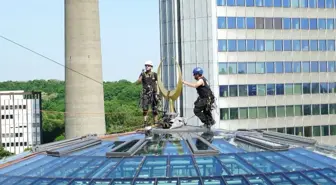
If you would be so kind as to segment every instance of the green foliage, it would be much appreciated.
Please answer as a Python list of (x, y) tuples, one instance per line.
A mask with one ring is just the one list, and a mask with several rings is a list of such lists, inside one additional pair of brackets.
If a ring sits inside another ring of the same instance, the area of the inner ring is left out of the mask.
[(2, 147), (0, 147), (0, 159), (5, 158), (3, 157), (7, 157), (13, 155), (14, 155), (14, 154), (6, 150)]
[[(64, 129), (65, 131), (64, 122), (65, 102), (65, 85), (64, 81), (54, 80), (31, 80), (33, 81), (21, 82), (16, 82), (12, 81), (0, 82), (0, 90), (7, 90), (41, 91), (42, 93), (43, 138), (43, 142), (46, 143), (64, 139)], [(124, 80), (113, 82), (104, 82), (104, 91), (106, 120), (107, 132), (110, 133), (120, 132), (134, 130), (134, 127), (138, 127), (142, 125), (142, 111), (138, 106), (141, 88), (141, 85)]]

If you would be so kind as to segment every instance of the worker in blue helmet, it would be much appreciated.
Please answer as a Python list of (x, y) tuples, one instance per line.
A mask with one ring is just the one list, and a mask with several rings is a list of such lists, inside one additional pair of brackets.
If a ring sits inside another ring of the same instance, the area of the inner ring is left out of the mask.
[(198, 82), (194, 83), (187, 82), (183, 80), (182, 83), (190, 87), (196, 88), (196, 90), (199, 96), (195, 102), (194, 103), (194, 113), (209, 129), (213, 124), (214, 126), (215, 122), (212, 116), (211, 109), (212, 106), (214, 102), (214, 95), (209, 85), (207, 80), (203, 75), (203, 69), (199, 67), (197, 67), (193, 69), (193, 75), (196, 81)]

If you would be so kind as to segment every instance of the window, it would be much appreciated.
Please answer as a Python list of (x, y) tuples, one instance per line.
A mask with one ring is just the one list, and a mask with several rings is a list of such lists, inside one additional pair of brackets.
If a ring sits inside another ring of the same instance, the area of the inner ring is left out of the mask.
[(246, 6), (249, 7), (253, 7), (254, 5), (254, 0), (246, 0)]
[(312, 115), (320, 115), (320, 105), (318, 104), (314, 104), (316, 105), (312, 105)]
[(267, 84), (267, 95), (275, 95), (275, 84)]
[(288, 95), (293, 95), (293, 89), (294, 91), (293, 84), (285, 84), (285, 94)]
[(263, 0), (255, 0), (255, 5), (258, 7), (263, 7), (264, 5), (263, 1), (264, 2)]
[(276, 113), (275, 106), (269, 106), (267, 110), (268, 116), (270, 118), (275, 118), (276, 117)]
[(247, 72), (247, 63), (245, 62), (241, 62), (243, 63), (238, 63), (238, 74), (246, 74)]
[(334, 8), (334, 1), (332, 0), (326, 0), (326, 5), (325, 3), (326, 8)]
[(327, 29), (332, 30), (334, 29), (334, 20), (332, 19), (327, 19)]
[(320, 66), (319, 65), (320, 71), (321, 72), (327, 72), (327, 62), (323, 61), (319, 62)]
[(277, 117), (285, 117), (285, 106), (277, 106)]
[(281, 19), (283, 20), (283, 29), (291, 29), (291, 19), (289, 18), (285, 18)]
[(292, 28), (295, 29), (300, 29), (300, 19), (298, 18), (292, 18)]
[(269, 51), (274, 51), (274, 41), (272, 40), (266, 40), (265, 43), (265, 47), (266, 49), (264, 50)]
[(256, 40), (256, 50), (259, 51), (264, 51), (265, 49), (265, 40)]
[(229, 87), (230, 97), (234, 97), (238, 96), (238, 92), (237, 85), (230, 85)]
[(246, 51), (246, 41), (244, 40), (239, 40), (237, 41), (238, 47), (238, 51)]
[(300, 105), (296, 105), (294, 106), (295, 110), (294, 109), (295, 116), (302, 116), (302, 106)]
[(255, 74), (256, 72), (256, 63), (254, 62), (251, 62), (247, 63), (248, 67), (247, 66), (248, 74)]
[(249, 96), (256, 96), (257, 92), (257, 88), (256, 85), (248, 85), (248, 92)]
[(259, 74), (264, 74), (265, 72), (265, 63), (263, 62), (257, 62), (256, 65), (256, 73)]
[(309, 20), (309, 25), (311, 30), (313, 30), (317, 29), (317, 19), (315, 18), (316, 19), (312, 18), (310, 19)]
[(317, 61), (312, 61), (311, 64), (311, 72), (319, 72), (319, 66)]
[(301, 18), (301, 29), (303, 29), (308, 30), (309, 28), (309, 19), (307, 18)]
[(274, 29), (282, 29), (282, 18), (274, 18), (273, 21)]
[(257, 117), (257, 107), (250, 107), (249, 110), (249, 118), (252, 119), (256, 119)]
[(246, 20), (246, 25), (247, 29), (255, 29), (255, 22), (254, 17), (247, 17)]
[(218, 71), (219, 69), (219, 74), (227, 74), (228, 73), (227, 68), (227, 63), (219, 63), (218, 66), (219, 64), (219, 68)]
[(258, 84), (257, 87), (257, 95), (260, 96), (265, 96), (266, 94), (266, 85), (264, 84)]
[(294, 135), (294, 127), (290, 127), (286, 128), (287, 135), (288, 134)]
[(329, 136), (329, 125), (322, 125), (321, 128), (322, 136)]
[(283, 67), (284, 69), (283, 65), (283, 62), (276, 62), (276, 73), (283, 73)]
[(290, 117), (294, 116), (294, 106), (292, 105), (287, 105), (286, 108), (286, 117)]
[(294, 84), (294, 94), (299, 95), (303, 94), (302, 93), (302, 84), (301, 83), (298, 83)]
[(329, 84), (329, 88), (328, 92), (331, 93), (336, 93), (336, 82), (330, 82)]
[(218, 29), (225, 29), (226, 27), (226, 17), (218, 17), (217, 20)]
[(228, 97), (228, 86), (226, 85), (222, 85), (219, 87), (220, 93), (220, 97)]
[(228, 17), (227, 20), (228, 24), (227, 28), (230, 29), (235, 29), (236, 27), (236, 17)]
[(293, 72), (292, 69), (292, 62), (285, 62), (285, 73), (292, 73)]
[(248, 108), (239, 108), (239, 119), (247, 119), (248, 117)]
[(237, 0), (237, 6), (245, 6), (245, 0)]
[(228, 51), (232, 51), (230, 52), (235, 51), (237, 50), (237, 41), (235, 40), (228, 40)]
[(316, 40), (310, 40), (310, 50), (313, 51), (318, 51), (318, 41)]
[(292, 40), (285, 40), (283, 41), (284, 43), (284, 51), (292, 51)]
[(312, 83), (311, 86), (312, 94), (319, 94), (319, 83)]
[(253, 40), (247, 40), (247, 51), (255, 51), (255, 41)]
[(309, 83), (303, 83), (303, 94), (311, 94), (311, 84)]
[(328, 108), (328, 104), (321, 104), (321, 115), (325, 115), (329, 114)]
[(311, 137), (312, 135), (312, 127), (310, 126), (306, 126), (308, 127), (304, 127), (304, 136), (307, 137)]
[(303, 127), (295, 127), (295, 135), (302, 136), (303, 134)]
[(320, 126), (313, 126), (313, 136), (320, 136), (321, 135), (320, 130)]
[(227, 41), (225, 40), (218, 40), (218, 49), (219, 53), (221, 51), (227, 51)]
[(311, 105), (306, 105), (302, 106), (304, 107), (303, 111), (305, 116), (311, 115)]
[(276, 84), (276, 95), (284, 95), (284, 84)]
[(328, 83), (320, 83), (320, 92), (321, 94), (328, 93)]
[(233, 120), (238, 119), (238, 108), (230, 108), (230, 119)]
[(333, 61), (329, 61), (328, 64), (328, 72), (335, 72), (335, 62)]
[(228, 67), (229, 69), (229, 74), (237, 74), (237, 63), (229, 63)]
[(330, 125), (330, 135), (336, 135), (336, 125)]
[(327, 50), (326, 47), (326, 40), (319, 40), (318, 43), (319, 51), (326, 51)]
[(318, 21), (318, 29), (326, 29), (326, 19), (322, 18), (319, 18)]
[(240, 29), (245, 29), (245, 18), (243, 17), (237, 17), (237, 28)]
[(302, 71), (304, 72), (308, 72), (309, 74), (310, 70), (310, 62), (302, 62)]
[(220, 114), (221, 120), (228, 120), (229, 118), (229, 109), (227, 108), (221, 108), (220, 110)]
[(298, 8), (299, 6), (299, 0), (292, 0), (292, 7), (294, 8)]
[(225, 0), (217, 0), (217, 6), (225, 6)]
[(336, 104), (330, 104), (329, 107), (329, 113), (332, 114), (336, 114)]
[(296, 73), (300, 73), (301, 71), (301, 62), (293, 62), (293, 72)]
[(227, 0), (227, 5), (230, 6), (235, 6), (235, 0)]
[(275, 40), (274, 42), (275, 46), (274, 47), (275, 51), (283, 51), (283, 41), (281, 40)]
[(273, 18), (265, 18), (265, 29), (273, 29)]
[(293, 40), (293, 51), (301, 51), (301, 41), (299, 40)]
[(303, 40), (302, 39), (301, 44), (302, 51), (309, 51), (309, 40)]
[(335, 51), (335, 40), (327, 40), (327, 50), (330, 51)]
[(266, 72), (269, 73), (274, 73), (275, 72), (274, 68), (275, 70), (274, 63), (275, 62), (267, 62), (266, 65)]
[(267, 116), (266, 107), (258, 107), (258, 118), (266, 118)]
[(290, 4), (291, 0), (283, 0), (283, 7), (288, 8), (291, 6), (291, 2)]
[(247, 85), (239, 85), (239, 96), (247, 96), (248, 88), (247, 90)]

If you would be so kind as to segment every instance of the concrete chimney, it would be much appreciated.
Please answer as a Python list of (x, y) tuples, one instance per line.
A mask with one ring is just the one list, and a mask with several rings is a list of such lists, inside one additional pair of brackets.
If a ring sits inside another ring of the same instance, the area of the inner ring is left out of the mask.
[(65, 10), (65, 66), (66, 64), (65, 75), (65, 133), (67, 139), (90, 134), (96, 134), (100, 135), (105, 134), (106, 130), (105, 124), (104, 95), (103, 90), (101, 45), (100, 32), (99, 4), (98, 0), (64, 0)]

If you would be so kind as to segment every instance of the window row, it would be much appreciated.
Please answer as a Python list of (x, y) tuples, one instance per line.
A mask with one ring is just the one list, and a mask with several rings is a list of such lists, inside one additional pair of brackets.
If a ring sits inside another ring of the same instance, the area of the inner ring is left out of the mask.
[(219, 62), (218, 67), (219, 74), (258, 74), (289, 73), (298, 73), (305, 72), (303, 73), (318, 72), (336, 72), (335, 65), (336, 67), (336, 61), (314, 61), (292, 62), (287, 62)]
[(219, 85), (219, 97), (235, 97), (256, 96), (262, 96), (271, 95), (269, 96), (278, 95), (292, 95), (313, 94), (317, 94), (336, 93), (336, 82), (326, 82), (322, 83), (298, 83), (276, 84), (270, 84), (236, 85)]
[(315, 104), (311, 105), (289, 105), (273, 106), (255, 107), (251, 107), (229, 108), (220, 108), (220, 120), (226, 120), (249, 119), (261, 119), (270, 118), (283, 117), (304, 116), (321, 115), (336, 114), (336, 104)]
[(296, 29), (311, 30), (315, 30), (319, 29), (326, 30), (326, 29), (331, 30), (336, 29), (335, 19), (329, 18), (283, 18), (275, 17), (277, 18), (249, 17), (217, 17), (217, 28), (220, 29)]
[(283, 128), (285, 127), (279, 128), (275, 128), (261, 129), (257, 129), (260, 130), (265, 130), (272, 131), (276, 132), (289, 134), (293, 135), (309, 137), (326, 136), (332, 136), (336, 135), (336, 125), (320, 125), (318, 126), (306, 126), (302, 127), (302, 126), (295, 127), (291, 127)]
[(334, 0), (217, 0), (217, 6), (233, 6), (254, 7), (274, 7), (293, 8), (335, 8), (336, 1)]
[(256, 40), (248, 39), (250, 40), (243, 39), (237, 40), (231, 39), (227, 40), (223, 39), (218, 39), (218, 52), (231, 52), (262, 51), (335, 51), (335, 40)]

